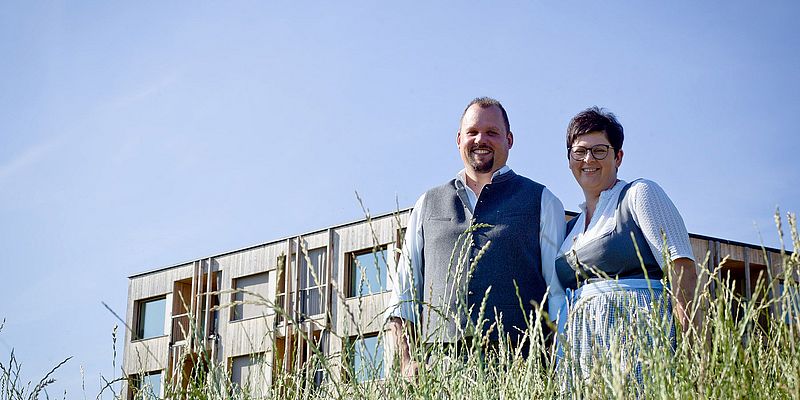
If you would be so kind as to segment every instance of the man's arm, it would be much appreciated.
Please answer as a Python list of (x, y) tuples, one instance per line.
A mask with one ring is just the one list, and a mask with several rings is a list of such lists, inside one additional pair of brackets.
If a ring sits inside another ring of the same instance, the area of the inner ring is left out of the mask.
[(555, 271), (555, 259), (565, 236), (566, 225), (564, 208), (560, 200), (546, 188), (542, 191), (540, 218), (540, 239), (542, 275), (549, 286), (548, 311), (551, 320), (555, 320), (561, 307), (565, 302), (565, 294)]
[(386, 316), (389, 326), (390, 340), (393, 345), (400, 363), (401, 372), (407, 379), (415, 376), (418, 367), (411, 357), (416, 342), (415, 325), (418, 320), (419, 309), (418, 311), (419, 298), (422, 288), (422, 276), (421, 272), (422, 254), (424, 243), (422, 228), (422, 206), (425, 196), (424, 193), (417, 201), (409, 217), (405, 235), (402, 256), (394, 271), (390, 271), (387, 284), (391, 292)]
[(399, 317), (389, 317), (389, 325), (390, 339), (395, 351), (395, 355), (399, 361), (401, 374), (404, 378), (409, 379), (413, 378), (417, 375), (418, 369), (418, 365), (411, 357), (412, 352), (416, 343), (416, 337), (414, 324)]

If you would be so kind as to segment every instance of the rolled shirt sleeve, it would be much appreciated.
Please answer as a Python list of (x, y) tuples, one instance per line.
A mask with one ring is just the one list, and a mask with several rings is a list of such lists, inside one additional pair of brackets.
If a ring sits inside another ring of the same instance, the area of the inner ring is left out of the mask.
[(542, 194), (540, 217), (540, 231), (539, 238), (540, 242), (542, 274), (545, 281), (549, 285), (548, 312), (551, 320), (555, 320), (561, 307), (565, 302), (565, 293), (555, 272), (555, 260), (565, 236), (566, 224), (563, 203), (545, 187)]
[(422, 262), (422, 251), (424, 244), (422, 225), (422, 207), (425, 197), (424, 193), (416, 202), (407, 222), (407, 226), (403, 243), (401, 259), (396, 265), (396, 269), (388, 273), (388, 285), (390, 289), (390, 293), (387, 310), (385, 315), (387, 319), (391, 317), (399, 317), (417, 324), (418, 313), (416, 309), (421, 294), (422, 286), (421, 266)]

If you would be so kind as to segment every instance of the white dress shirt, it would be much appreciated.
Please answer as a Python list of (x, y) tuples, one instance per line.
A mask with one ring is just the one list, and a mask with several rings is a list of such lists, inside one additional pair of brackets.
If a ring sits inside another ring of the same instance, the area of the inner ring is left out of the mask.
[[(417, 323), (417, 311), (415, 307), (422, 296), (423, 280), (421, 269), (424, 240), (422, 228), (422, 208), (425, 197), (424, 193), (416, 202), (408, 220), (404, 241), (403, 254), (396, 271), (389, 271), (388, 284), (391, 293), (386, 314), (387, 318), (393, 316)], [(541, 197), (540, 226), (539, 239), (540, 243), (542, 274), (550, 288), (548, 300), (548, 311), (553, 320), (557, 316), (557, 312), (566, 297), (555, 273), (554, 262), (566, 230), (564, 209), (561, 201), (545, 187)], [(455, 178), (465, 186), (470, 208), (473, 212), (479, 195), (473, 192), (466, 183), (465, 170), (461, 169)], [(511, 170), (507, 165), (494, 173), (492, 178)]]
[[(685, 225), (677, 209), (662, 188), (654, 182), (646, 179), (640, 179), (633, 182), (626, 195), (631, 196), (630, 211), (635, 221), (642, 231), (653, 255), (663, 270), (665, 260), (662, 254), (667, 254), (669, 259), (687, 258), (695, 260)], [(564, 254), (574, 249), (579, 249), (616, 228), (616, 212), (620, 194), (627, 182), (619, 180), (613, 187), (602, 192), (591, 220), (585, 230), (586, 207), (585, 203), (579, 204), (582, 211), (561, 247), (559, 254)], [(662, 229), (666, 238), (666, 250), (662, 236)]]

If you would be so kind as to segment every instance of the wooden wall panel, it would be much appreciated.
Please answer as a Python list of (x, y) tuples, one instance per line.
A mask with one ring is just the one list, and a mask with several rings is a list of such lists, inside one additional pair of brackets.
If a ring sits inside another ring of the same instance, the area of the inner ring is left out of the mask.
[(262, 352), (271, 352), (274, 339), (272, 331), (274, 324), (274, 316), (268, 316), (232, 322), (227, 322), (226, 333), (223, 337), (222, 346), (224, 354), (226, 358)]
[(694, 238), (690, 238), (690, 243), (692, 247), (696, 263), (701, 264), (705, 262), (709, 250), (708, 241)]
[(388, 299), (390, 294), (387, 292), (379, 294), (371, 295), (358, 298), (347, 299), (344, 306), (349, 312), (343, 310), (346, 317), (340, 318), (337, 325), (337, 333), (343, 336), (354, 336), (359, 332), (362, 334), (369, 334), (383, 331), (385, 322), (384, 317), (387, 306)]
[(328, 246), (328, 240), (327, 231), (319, 232), (302, 236), (306, 250), (310, 250)]
[(191, 278), (193, 271), (193, 263), (189, 263), (171, 269), (159, 271), (144, 275), (137, 276), (130, 280), (130, 286), (129, 301), (133, 301), (171, 293), (173, 289), (174, 282), (179, 280)]
[(744, 261), (744, 253), (745, 249), (741, 246), (731, 245), (732, 244), (720, 243), (720, 260), (727, 256), (731, 260), (740, 261)]
[[(231, 279), (240, 276), (244, 276), (266, 271), (275, 267), (275, 260), (270, 260), (267, 258), (266, 245), (244, 250), (237, 252), (224, 255), (220, 257), (214, 257), (215, 266), (220, 270), (226, 271)], [(222, 286), (224, 288), (230, 288), (230, 282), (225, 281)]]
[(763, 265), (767, 265), (767, 260), (764, 253), (761, 249), (748, 249), (748, 258), (750, 263), (753, 264)]
[(169, 337), (164, 336), (127, 343), (124, 358), (123, 369), (129, 374), (134, 374), (142, 372), (147, 372), (166, 369), (168, 364), (169, 344)]
[[(175, 280), (176, 281), (192, 277), (193, 264), (189, 263), (169, 269), (137, 276), (129, 280), (129, 288), (125, 319), (128, 329), (125, 329), (125, 343), (131, 343), (132, 337), (131, 329), (136, 329), (135, 310), (138, 301), (159, 296), (165, 296), (167, 299), (165, 309), (165, 325), (171, 324), (172, 297)], [(126, 345), (126, 349), (123, 353), (123, 364), (127, 363), (131, 357), (135, 357), (135, 353), (128, 351), (129, 347)], [(165, 333), (169, 331), (169, 327), (165, 326)]]

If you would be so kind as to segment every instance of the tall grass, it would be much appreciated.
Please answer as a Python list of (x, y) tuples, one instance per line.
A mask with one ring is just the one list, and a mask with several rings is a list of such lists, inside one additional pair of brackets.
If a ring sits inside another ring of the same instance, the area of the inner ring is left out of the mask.
[[(378, 369), (355, 370), (347, 361), (353, 349), (346, 345), (341, 353), (329, 354), (315, 347), (301, 366), (282, 365), (282, 359), (256, 359), (253, 364), (261, 365), (264, 376), (272, 375), (270, 385), (232, 384), (227, 366), (211, 360), (210, 355), (201, 351), (196, 367), (183, 379), (166, 379), (164, 393), (165, 398), (220, 399), (254, 399), (269, 398), (292, 399), (428, 399), (529, 399), (533, 398), (640, 399), (769, 399), (800, 398), (800, 286), (797, 279), (800, 266), (800, 237), (795, 216), (788, 214), (792, 252), (782, 251), (781, 276), (763, 275), (755, 282), (751, 299), (742, 298), (727, 275), (720, 274), (721, 265), (708, 265), (708, 257), (702, 265), (704, 273), (699, 280), (695, 308), (691, 310), (701, 321), (699, 330), (677, 331), (677, 347), (651, 344), (664, 339), (665, 321), (653, 317), (644, 327), (618, 332), (628, 341), (598, 354), (592, 368), (586, 373), (575, 367), (568, 353), (558, 361), (553, 348), (558, 341), (546, 340), (552, 325), (540, 306), (531, 320), (525, 335), (528, 357), (521, 357), (522, 350), (503, 343), (488, 346), (480, 332), (459, 347), (417, 345), (412, 350), (412, 357), (422, 366), (416, 378), (407, 381), (397, 371), (397, 362), (382, 367), (389, 373), (381, 379)], [(12, 355), (10, 362), (0, 365), (0, 399), (35, 399), (46, 387), (50, 374), (33, 386), (19, 383), (19, 367)], [(267, 298), (258, 300), (289, 320), (294, 317)], [(342, 333), (341, 339), (364, 338), (364, 331)], [(642, 384), (638, 382), (632, 372), (638, 366), (642, 370)], [(319, 383), (317, 370), (325, 371), (326, 379)], [(135, 393), (137, 399), (151, 398), (145, 392)], [(779, 233), (785, 220), (776, 215)], [(115, 392), (114, 398), (127, 398), (127, 393)], [(503, 331), (503, 325), (498, 323), (493, 328)], [(407, 334), (422, 337), (418, 330)], [(287, 353), (300, 351), (287, 348)]]

